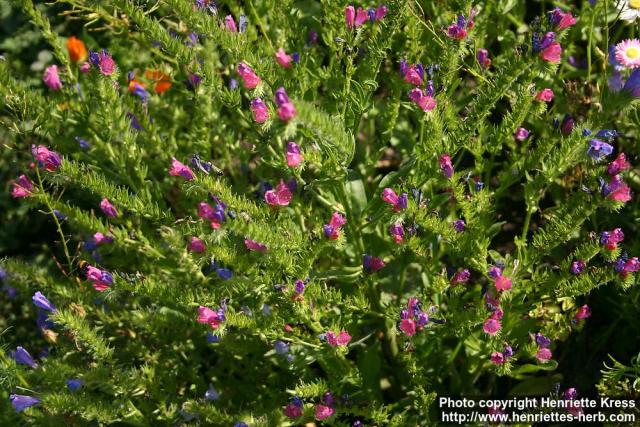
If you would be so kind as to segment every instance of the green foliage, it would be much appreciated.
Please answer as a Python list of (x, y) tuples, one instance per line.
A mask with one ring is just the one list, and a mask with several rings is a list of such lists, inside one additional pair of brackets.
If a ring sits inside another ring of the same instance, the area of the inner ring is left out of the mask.
[[(326, 425), (430, 425), (436, 421), (433, 408), (438, 395), (506, 395), (548, 394), (562, 377), (573, 356), (572, 340), (578, 340), (593, 321), (575, 316), (586, 302), (597, 318), (623, 304), (617, 322), (637, 316), (638, 278), (613, 269), (623, 253), (638, 255), (638, 200), (625, 203), (603, 196), (598, 178), (607, 177), (607, 161), (597, 162), (588, 155), (589, 132), (617, 128), (616, 149), (637, 165), (638, 101), (606, 88), (608, 47), (629, 31), (611, 12), (611, 2), (583, 3), (576, 26), (557, 32), (564, 51), (562, 63), (550, 64), (532, 51), (532, 32), (552, 29), (540, 12), (537, 2), (487, 1), (478, 5), (475, 26), (462, 41), (447, 36), (446, 28), (473, 6), (469, 2), (389, 1), (386, 17), (352, 29), (345, 27), (345, 1), (227, 1), (218, 3), (217, 15), (191, 1), (60, 0), (51, 6), (24, 0), (0, 7), (1, 14), (31, 24), (31, 43), (46, 43), (63, 82), (60, 91), (45, 87), (40, 78), (41, 67), (29, 68), (16, 33), (0, 44), (5, 59), (0, 61), (0, 138), (4, 149), (0, 174), (7, 191), (1, 194), (0, 265), (18, 296), (0, 299), (0, 345), (0, 425), (90, 425), (289, 425), (313, 421), (326, 392), (333, 393), (335, 412)], [(586, 389), (638, 395), (637, 337)], [(426, 112), (407, 95), (413, 87), (397, 72), (401, 61), (426, 64), (436, 106)], [(75, 34), (95, 53), (107, 48), (118, 66), (113, 73), (101, 73), (94, 63), (86, 73), (67, 53), (66, 38)], [(431, 320), (413, 335), (398, 323), (411, 298), (418, 298)], [(294, 179), (297, 185), (290, 203), (269, 207), (264, 191)], [(39, 314), (29, 298), (38, 290), (57, 306), (47, 324), (32, 324)], [(60, 164), (46, 170), (29, 153), (40, 144), (63, 155)], [(298, 114), (290, 121), (280, 120), (274, 96), (284, 86)], [(199, 307), (226, 308), (225, 319), (214, 328), (197, 322)], [(46, 349), (35, 369), (16, 363), (9, 353), (20, 345), (35, 355)], [(14, 393), (39, 397), (40, 404), (17, 415), (7, 398)], [(255, 89), (245, 89), (237, 70), (240, 61), (250, 66), (262, 80)], [(28, 197), (12, 199), (13, 180), (25, 173), (35, 185)], [(553, 360), (539, 360), (533, 335), (539, 332), (552, 340)], [(627, 240), (610, 249), (600, 242), (600, 233), (623, 227)], [(347, 217), (337, 239), (328, 239), (323, 228), (335, 212)], [(482, 327), (492, 315), (491, 298), (499, 300), (501, 329), (491, 336)], [(393, 209), (381, 196), (388, 189), (409, 195), (407, 208)], [(305, 160), (297, 167), (288, 166), (284, 149), (290, 140), (298, 144)], [(113, 280), (104, 290), (92, 285), (89, 266), (110, 272)], [(224, 205), (224, 221), (198, 216), (198, 204)], [(296, 396), (304, 400), (303, 417), (291, 421), (282, 410)], [(250, 106), (259, 97), (268, 105), (269, 119), (256, 124)], [(193, 180), (168, 174), (173, 158), (192, 167)], [(330, 346), (327, 332), (348, 331), (352, 338), (347, 346)], [(274, 60), (279, 47), (300, 58), (287, 69)], [(246, 31), (232, 32), (225, 25), (226, 15), (247, 19)], [(387, 265), (375, 273), (362, 266), (364, 255), (380, 257)], [(632, 167), (621, 174), (633, 191), (640, 189), (638, 170)], [(491, 363), (491, 356), (509, 344), (516, 352), (502, 364)], [(494, 266), (513, 282), (509, 290), (497, 289)], [(172, 83), (168, 91), (154, 91), (156, 70)], [(105, 215), (99, 205), (106, 197), (118, 211), (116, 218)], [(543, 87), (555, 90), (553, 104), (535, 98)], [(554, 126), (566, 113), (576, 117), (575, 128)], [(454, 171), (448, 178), (442, 169), (443, 155), (451, 156)], [(475, 55), (484, 46), (493, 63), (486, 68)], [(586, 69), (567, 63), (568, 54), (587, 59)], [(70, 377), (82, 379), (82, 389), (72, 392), (65, 384)], [(602, 344), (592, 365), (602, 368), (607, 348)], [(388, 230), (395, 224), (405, 232), (398, 244)], [(470, 280), (455, 284), (454, 273), (469, 270)], [(136, 83), (146, 85), (147, 101), (134, 94)], [(188, 249), (195, 236), (206, 246), (204, 252)], [(584, 271), (576, 275), (571, 266), (578, 260), (586, 262)], [(266, 246), (266, 251), (249, 250), (248, 239)], [(220, 394), (216, 400), (204, 398), (211, 385)], [(521, 126), (531, 131), (528, 138), (514, 138)], [(195, 155), (210, 166), (208, 171), (191, 162)], [(297, 279), (306, 285), (301, 296), (294, 289)], [(95, 244), (95, 232), (113, 240)]]

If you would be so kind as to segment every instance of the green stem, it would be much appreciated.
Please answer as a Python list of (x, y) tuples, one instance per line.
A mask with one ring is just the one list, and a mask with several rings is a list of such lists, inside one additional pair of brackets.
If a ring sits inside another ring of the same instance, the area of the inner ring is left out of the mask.
[(63, 250), (67, 261), (69, 272), (71, 272), (72, 268), (72, 262), (69, 251), (67, 245), (66, 238), (62, 230), (61, 225), (59, 221), (49, 200), (49, 196), (45, 192), (42, 179), (38, 167), (35, 168), (36, 172), (40, 191), (44, 194), (44, 200), (46, 205), (49, 210), (49, 213), (52, 217), (54, 221), (63, 246)]

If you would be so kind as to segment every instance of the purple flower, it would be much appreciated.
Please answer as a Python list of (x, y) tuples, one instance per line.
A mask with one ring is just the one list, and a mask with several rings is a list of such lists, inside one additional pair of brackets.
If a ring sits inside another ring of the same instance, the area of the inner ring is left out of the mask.
[(451, 160), (451, 158), (448, 154), (444, 154), (442, 155), (441, 155), (439, 160), (440, 166), (441, 169), (446, 178), (450, 178), (449, 179), (453, 176), (454, 170)]
[(118, 216), (118, 212), (114, 206), (107, 198), (103, 198), (100, 204), (100, 207), (104, 214), (109, 217), (113, 218)]
[(33, 295), (32, 299), (33, 303), (38, 307), (46, 311), (54, 312), (56, 309), (55, 305), (50, 302), (40, 291), (38, 291)]
[(582, 260), (576, 260), (578, 261), (573, 261), (571, 265), (570, 271), (572, 274), (577, 275), (581, 274), (586, 267), (586, 263)]
[(286, 355), (289, 351), (289, 346), (284, 342), (279, 340), (275, 342), (275, 346), (274, 347), (277, 354), (282, 355)]
[(380, 258), (365, 254), (363, 257), (363, 266), (364, 270), (368, 273), (372, 273), (379, 270), (385, 266), (384, 261)]
[(455, 220), (452, 224), (454, 228), (457, 232), (464, 232), (465, 230), (466, 224), (464, 220), (460, 219), (459, 220)]
[(216, 271), (217, 275), (223, 280), (228, 280), (233, 277), (233, 272), (229, 269), (223, 268), (217, 268)]
[(561, 134), (565, 136), (569, 136), (572, 132), (575, 122), (575, 121), (572, 116), (566, 114), (560, 127)]
[(463, 270), (456, 272), (452, 279), (450, 283), (452, 287), (458, 285), (456, 284), (467, 283), (470, 278), (470, 271), (467, 269), (463, 269)]
[(32, 368), (36, 368), (37, 364), (27, 350), (20, 346), (18, 346), (16, 351), (12, 352), (11, 355), (17, 363), (27, 365)]
[(202, 79), (198, 74), (194, 73), (189, 73), (188, 77), (187, 78), (186, 84), (189, 89), (195, 91), (195, 90), (199, 85), (201, 83)]
[(219, 394), (217, 390), (210, 383), (208, 390), (206, 391), (204, 396), (206, 400), (211, 401), (218, 400), (219, 398)]
[(586, 153), (594, 159), (594, 160), (598, 161), (605, 157), (609, 155), (613, 152), (613, 146), (607, 143), (600, 140), (594, 138), (589, 141), (589, 148)]
[(77, 136), (73, 138), (79, 143), (80, 148), (85, 150), (91, 147), (87, 140), (81, 138)]
[(551, 343), (551, 341), (546, 337), (540, 333), (536, 333), (535, 338), (536, 343), (539, 347), (544, 348), (548, 347)]
[(528, 130), (522, 127), (519, 127), (516, 131), (515, 135), (514, 136), (517, 141), (523, 141), (529, 137), (530, 133)]
[(55, 171), (61, 164), (61, 160), (60, 155), (56, 152), (49, 149), (42, 145), (36, 146), (32, 144), (31, 149), (32, 153), (36, 160), (37, 160), (40, 167), (44, 167), (48, 171)]
[(84, 382), (80, 379), (69, 379), (65, 382), (67, 386), (70, 391), (74, 392), (78, 390), (82, 387), (83, 383)]
[(12, 405), (17, 412), (20, 412), (32, 406), (34, 406), (40, 403), (40, 399), (34, 397), (22, 395), (13, 394), (9, 396)]
[(514, 352), (513, 351), (512, 347), (508, 345), (505, 345), (503, 351), (503, 356), (506, 358), (512, 357)]

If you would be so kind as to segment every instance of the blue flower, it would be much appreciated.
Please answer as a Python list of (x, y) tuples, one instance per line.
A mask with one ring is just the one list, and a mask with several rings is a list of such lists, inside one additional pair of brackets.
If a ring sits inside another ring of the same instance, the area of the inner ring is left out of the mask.
[(38, 291), (33, 295), (32, 299), (33, 303), (38, 307), (46, 311), (54, 312), (56, 309), (55, 305), (50, 302), (40, 291)]
[(12, 405), (17, 412), (21, 412), (25, 409), (40, 403), (40, 399), (34, 397), (22, 395), (13, 394), (9, 396)]
[(605, 157), (609, 155), (613, 152), (613, 146), (600, 140), (596, 139), (591, 139), (589, 142), (589, 148), (586, 153), (594, 159), (594, 160), (598, 161)]
[(219, 394), (217, 390), (210, 384), (208, 389), (205, 394), (205, 399), (209, 401), (218, 400), (219, 398)]
[(37, 364), (27, 350), (20, 346), (18, 346), (16, 351), (12, 352), (11, 355), (17, 363), (27, 365), (32, 368), (36, 368)]
[(83, 383), (84, 382), (80, 379), (69, 379), (65, 382), (67, 386), (70, 391), (74, 392), (78, 390), (82, 387)]
[(277, 354), (282, 355), (286, 355), (289, 351), (289, 346), (284, 342), (279, 340), (275, 342), (275, 350)]

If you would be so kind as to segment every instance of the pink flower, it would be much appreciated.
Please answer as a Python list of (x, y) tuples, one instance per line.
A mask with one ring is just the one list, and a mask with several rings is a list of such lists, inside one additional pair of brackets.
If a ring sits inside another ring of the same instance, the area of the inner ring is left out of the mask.
[(514, 136), (517, 141), (523, 141), (529, 137), (530, 132), (526, 129), (522, 127), (519, 127), (516, 131), (515, 135)]
[(107, 217), (112, 217), (110, 218), (116, 217), (118, 216), (118, 212), (114, 206), (107, 198), (103, 198), (100, 204), (100, 207), (103, 212)]
[(182, 177), (188, 181), (194, 180), (195, 176), (192, 170), (187, 166), (178, 161), (174, 156), (172, 159), (172, 165), (168, 173), (172, 176), (178, 176)]
[(243, 84), (245, 88), (249, 89), (253, 89), (258, 86), (261, 80), (249, 66), (241, 62), (237, 67), (237, 71), (243, 80)]
[(629, 68), (635, 68), (640, 67), (640, 40), (636, 39), (627, 39), (617, 44), (615, 48), (615, 57), (618, 62), (623, 66)]
[(254, 120), (258, 123), (263, 123), (269, 118), (269, 114), (268, 109), (266, 105), (260, 98), (257, 98), (252, 101), (251, 105), (251, 109), (254, 116)]
[(14, 198), (22, 198), (30, 196), (32, 193), (33, 188), (33, 184), (27, 176), (23, 174), (18, 177), (13, 183), (12, 196)]
[(351, 5), (350, 5), (345, 8), (345, 17), (346, 27), (350, 29), (354, 27), (355, 23), (355, 8)]
[(497, 333), (501, 328), (501, 324), (499, 320), (493, 318), (489, 318), (484, 322), (483, 327), (483, 331), (489, 335), (493, 336), (497, 334)]
[(285, 68), (289, 68), (291, 67), (291, 63), (293, 59), (290, 55), (287, 55), (283, 48), (279, 48), (275, 55), (276, 59), (276, 60), (281, 66)]
[(43, 81), (47, 87), (51, 89), (56, 91), (62, 89), (62, 83), (59, 77), (57, 65), (51, 65), (45, 69), (43, 77)]
[(388, 12), (388, 8), (384, 5), (380, 5), (376, 10), (375, 15), (376, 20), (381, 20), (385, 17)]
[(205, 252), (206, 248), (206, 246), (204, 242), (200, 239), (194, 236), (191, 239), (190, 243), (188, 246), (188, 250), (195, 253), (201, 253)]
[(100, 232), (96, 232), (93, 236), (93, 242), (97, 245), (99, 245), (105, 243), (112, 243), (113, 241), (113, 237), (104, 235), (104, 234)]
[(37, 161), (38, 161), (40, 166), (45, 168), (48, 171), (53, 171), (57, 169), (61, 164), (61, 160), (60, 156), (57, 152), (49, 150), (49, 149), (42, 145), (36, 146), (32, 144), (31, 149), (32, 153)]
[(498, 352), (496, 351), (491, 354), (491, 361), (495, 364), (504, 364), (505, 362), (505, 358), (503, 354), (504, 353)]
[(591, 310), (589, 306), (585, 304), (584, 306), (579, 307), (577, 312), (575, 313), (574, 318), (577, 321), (584, 319), (585, 319), (591, 316)]
[(425, 112), (433, 110), (436, 106), (437, 104), (436, 100), (432, 97), (427, 95), (420, 97), (417, 102), (418, 106)]
[(270, 190), (265, 193), (265, 201), (271, 206), (287, 206), (290, 202), (293, 196), (292, 192), (282, 180), (281, 180), (275, 190)]
[(560, 43), (556, 42), (552, 42), (545, 48), (540, 52), (540, 56), (543, 60), (548, 62), (555, 63), (560, 62), (561, 58), (562, 50)]
[(303, 157), (301, 154), (299, 146), (294, 142), (292, 141), (287, 143), (286, 150), (286, 159), (288, 167), (296, 167), (303, 161)]
[(552, 24), (556, 26), (558, 30), (564, 29), (574, 25), (576, 21), (571, 12), (563, 12), (560, 8), (556, 8), (549, 13), (549, 19)]
[(221, 322), (218, 318), (218, 313), (215, 311), (203, 306), (199, 306), (198, 313), (197, 322), (203, 324), (208, 324), (211, 328), (216, 329), (220, 326)]
[(237, 27), (234, 19), (232, 15), (227, 15), (224, 20), (226, 29), (230, 31), (231, 32), (236, 33), (237, 31)]
[(90, 71), (91, 67), (90, 63), (85, 61), (79, 67), (80, 72), (81, 72), (84, 74), (88, 73)]
[(299, 406), (298, 406), (293, 403), (289, 403), (284, 409), (283, 411), (284, 415), (291, 419), (297, 418), (303, 415), (303, 409)]
[(501, 276), (496, 277), (495, 282), (495, 286), (498, 291), (503, 291), (511, 289), (512, 283), (511, 279), (505, 276), (499, 275)]
[(631, 199), (631, 192), (630, 188), (622, 179), (618, 174), (611, 178), (611, 182), (603, 187), (603, 191), (605, 192), (607, 198), (616, 202), (621, 202), (625, 203)]
[(294, 106), (291, 102), (287, 102), (283, 104), (278, 108), (278, 113), (279, 117), (282, 121), (287, 122), (296, 116), (297, 112)]
[(326, 339), (328, 344), (333, 347), (338, 346), (347, 346), (352, 337), (347, 332), (343, 330), (336, 336), (333, 331), (328, 331), (326, 334)]
[(101, 73), (106, 76), (110, 75), (115, 71), (116, 65), (112, 57), (106, 50), (102, 50), (102, 51), (98, 53), (94, 52), (90, 52), (89, 55), (90, 61), (97, 67), (98, 67)]
[(87, 269), (86, 276), (88, 281), (93, 281), (92, 285), (95, 290), (102, 292), (109, 288), (113, 281), (112, 275), (108, 272), (104, 271), (92, 266), (88, 266)]
[(539, 361), (547, 361), (551, 359), (552, 355), (552, 354), (551, 350), (545, 347), (546, 348), (540, 348), (537, 352), (535, 356)]
[(332, 240), (336, 240), (339, 236), (339, 232), (343, 225), (347, 222), (345, 217), (338, 212), (334, 212), (329, 223), (324, 225), (323, 230), (326, 237)]
[(315, 415), (316, 419), (321, 421), (326, 419), (333, 415), (335, 411), (333, 408), (324, 405), (318, 404), (315, 408)]
[(420, 69), (418, 65), (412, 65), (407, 68), (407, 70), (404, 75), (405, 82), (418, 86), (422, 85), (423, 81), (423, 77)]
[(409, 337), (413, 336), (416, 332), (416, 324), (414, 320), (410, 319), (402, 319), (400, 323), (400, 329), (405, 335)]
[(535, 98), (537, 101), (546, 102), (550, 102), (553, 100), (554, 96), (554, 92), (549, 88), (545, 88), (538, 93)]
[(620, 153), (616, 159), (609, 164), (607, 171), (609, 175), (613, 176), (617, 175), (621, 172), (630, 168), (631, 166), (627, 161), (624, 153)]
[(442, 154), (439, 159), (440, 167), (445, 177), (450, 179), (453, 176), (454, 170), (451, 160), (451, 157), (447, 154)]
[(247, 249), (252, 250), (250, 251), (266, 252), (267, 250), (267, 246), (250, 239), (246, 238), (245, 238), (244, 242)]
[(368, 17), (367, 11), (365, 10), (361, 7), (359, 7), (356, 14), (355, 21), (355, 26), (358, 27), (364, 24), (366, 21)]

